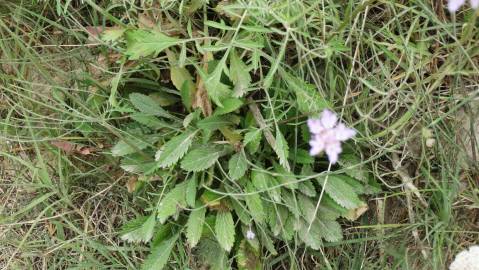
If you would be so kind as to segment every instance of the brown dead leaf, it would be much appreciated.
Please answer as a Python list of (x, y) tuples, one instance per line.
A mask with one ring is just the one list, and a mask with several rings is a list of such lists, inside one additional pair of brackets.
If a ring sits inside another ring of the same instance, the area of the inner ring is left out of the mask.
[(140, 27), (145, 28), (155, 28), (157, 24), (155, 21), (152, 17), (152, 16), (144, 12), (145, 13), (140, 13), (138, 16), (138, 22)]
[[(198, 73), (197, 78), (197, 84), (196, 89), (197, 89), (192, 105), (193, 108), (201, 108), (202, 111), (204, 116), (207, 117), (211, 115), (212, 113), (212, 106), (207, 94), (206, 87), (205, 89), (204, 83), (200, 75)], [(208, 62), (211, 56), (211, 53), (205, 53), (203, 56), (203, 68), (204, 70), (208, 70)]]
[(129, 193), (133, 193), (136, 189), (136, 184), (138, 180), (139, 179), (135, 176), (131, 176), (133, 177), (130, 177), (126, 183), (127, 190)]
[(47, 230), (49, 234), (49, 235), (53, 237), (55, 234), (56, 230), (53, 224), (49, 222), (47, 222), (46, 225)]
[(101, 80), (102, 76), (105, 76), (105, 70), (108, 70), (111, 65), (111, 64), (116, 62), (120, 59), (122, 55), (118, 53), (114, 53), (110, 51), (108, 54), (99, 54), (94, 62), (89, 65), (88, 69), (90, 73), (95, 79), (100, 80)]
[(57, 140), (51, 142), (52, 145), (57, 147), (63, 150), (67, 153), (70, 154), (74, 153), (74, 152), (76, 148), (74, 144), (70, 142), (62, 140)]
[(80, 147), (82, 148), (77, 148), (77, 152), (82, 155), (89, 155), (96, 151), (96, 149), (92, 147)]
[(103, 33), (108, 30), (112, 30), (121, 29), (118, 27), (112, 27), (94, 26), (88, 26), (84, 28), (88, 34), (88, 41), (91, 42), (97, 42), (100, 38)]
[(368, 210), (368, 206), (367, 204), (363, 204), (357, 208), (349, 210), (347, 214), (346, 213), (346, 218), (352, 221), (356, 220)]
[(63, 140), (56, 140), (51, 142), (52, 145), (63, 150), (64, 151), (68, 154), (75, 154), (75, 153), (83, 155), (89, 155), (98, 150), (94, 147), (84, 146), (75, 144), (71, 142)]
[(187, 36), (187, 32), (183, 30), (183, 28), (178, 24), (173, 21), (169, 21), (166, 17), (162, 19), (160, 14), (157, 14), (152, 10), (148, 12), (139, 13), (138, 18), (138, 24), (140, 28), (156, 30), (165, 33), (170, 36), (175, 36), (182, 35)]

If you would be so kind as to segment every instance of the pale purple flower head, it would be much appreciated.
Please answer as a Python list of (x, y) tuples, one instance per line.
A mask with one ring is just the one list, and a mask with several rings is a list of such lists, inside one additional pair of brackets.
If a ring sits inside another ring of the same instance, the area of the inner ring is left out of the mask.
[[(456, 12), (461, 6), (465, 4), (466, 0), (449, 0), (448, 3), (448, 8), (450, 12)], [(471, 7), (475, 9), (477, 9), (479, 6), (479, 0), (470, 0)]]
[(326, 109), (321, 113), (320, 118), (314, 119), (308, 119), (307, 124), (311, 133), (311, 139), (309, 143), (311, 147), (309, 154), (313, 156), (325, 151), (331, 164), (335, 164), (337, 162), (339, 155), (342, 151), (341, 142), (345, 141), (355, 136), (356, 132), (355, 130), (347, 127), (342, 123), (338, 121), (336, 114)]
[(246, 238), (250, 240), (256, 239), (255, 238), (256, 236), (254, 232), (250, 229), (248, 229), (246, 233)]

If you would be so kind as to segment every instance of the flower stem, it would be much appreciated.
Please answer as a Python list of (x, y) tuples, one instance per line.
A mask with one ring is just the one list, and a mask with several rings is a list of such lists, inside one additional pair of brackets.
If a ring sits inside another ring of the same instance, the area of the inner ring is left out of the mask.
[(314, 213), (310, 221), (309, 221), (310, 223), (308, 227), (307, 231), (309, 234), (309, 232), (316, 217), (317, 213), (319, 209), (320, 203), (324, 194), (325, 188), (327, 184), (329, 176), (329, 173), (331, 170), (332, 163), (330, 161), (328, 167), (327, 172), (324, 183), (322, 186), (322, 189), (316, 205)]

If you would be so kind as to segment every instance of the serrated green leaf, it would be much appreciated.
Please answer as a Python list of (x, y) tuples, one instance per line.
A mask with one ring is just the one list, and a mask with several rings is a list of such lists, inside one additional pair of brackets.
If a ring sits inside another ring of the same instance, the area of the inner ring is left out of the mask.
[(341, 228), (340, 224), (336, 221), (335, 220), (321, 219), (316, 219), (314, 224), (313, 222), (313, 226), (317, 226), (322, 232), (326, 232), (322, 236), (326, 241), (331, 242), (336, 242), (342, 240), (343, 237)]
[(276, 131), (276, 136), (274, 150), (278, 156), (280, 164), (281, 165), (288, 171), (290, 171), (290, 167), (288, 161), (289, 148), (287, 143), (284, 137), (278, 128)]
[(183, 182), (178, 184), (171, 190), (166, 194), (159, 204), (157, 208), (157, 216), (160, 222), (160, 223), (164, 223), (169, 217), (175, 215), (179, 208), (186, 208), (186, 198), (185, 200), (186, 193), (186, 189), (187, 185)]
[(251, 182), (247, 184), (246, 189), (246, 193), (252, 193), (244, 196), (246, 204), (254, 221), (262, 225), (265, 221), (266, 217), (261, 197), (258, 193), (254, 193), (256, 190)]
[(258, 233), (260, 240), (260, 241), (265, 248), (274, 256), (278, 254), (276, 250), (275, 249), (273, 241), (269, 235), (263, 230), (259, 230)]
[(267, 173), (259, 171), (252, 171), (251, 176), (252, 182), (258, 191), (267, 191), (270, 196), (273, 200), (277, 202), (281, 201), (281, 190), (279, 186), (278, 188), (278, 184), (277, 180)]
[(283, 219), (282, 224), (282, 229), (281, 234), (284, 240), (289, 241), (293, 239), (295, 232), (296, 220), (294, 216), (289, 213), (284, 213), (286, 214), (282, 215)]
[(215, 104), (220, 107), (223, 107), (222, 101), (231, 96), (231, 91), (229, 87), (221, 82), (221, 76), (226, 67), (225, 63), (226, 59), (226, 54), (216, 66), (211, 74), (207, 74), (199, 67), (198, 72), (204, 81), (204, 85), (207, 91), (208, 95)]
[(133, 120), (137, 122), (153, 129), (157, 129), (166, 128), (174, 130), (179, 130), (180, 126), (174, 124), (170, 124), (164, 121), (160, 120), (154, 116), (141, 113), (136, 113), (129, 116), (133, 119)]
[(172, 223), (168, 223), (160, 225), (156, 228), (154, 236), (152, 241), (151, 242), (151, 247), (157, 246), (159, 245), (164, 241), (173, 235), (173, 227)]
[(289, 212), (287, 207), (281, 205), (277, 205), (276, 208), (271, 211), (270, 210), (271, 214), (268, 219), (270, 220), (270, 226), (272, 231), (275, 236), (281, 235), (282, 239), (287, 241), (291, 240), (294, 235), (294, 231), (295, 219), (294, 215)]
[(341, 180), (350, 186), (351, 186), (356, 194), (364, 194), (365, 192), (365, 186), (368, 185), (355, 179), (347, 175), (343, 174), (337, 174), (339, 175), (334, 175), (338, 178), (343, 179)]
[(194, 176), (187, 180), (186, 195), (186, 202), (188, 206), (193, 207), (195, 206), (196, 197), (197, 187), (197, 182), (196, 175), (192, 175)]
[(298, 108), (301, 113), (308, 114), (312, 114), (320, 112), (326, 108), (331, 107), (328, 101), (321, 96), (317, 89), (312, 85), (303, 81), (303, 80), (296, 77), (284, 71), (281, 74), (290, 89), (294, 91), (298, 105)]
[(347, 209), (341, 206), (334, 201), (328, 194), (324, 194), (323, 198), (321, 202), (321, 206), (320, 210), (323, 210), (319, 215), (323, 218), (334, 220), (340, 216), (345, 218), (351, 221), (353, 221), (357, 219), (368, 210), (368, 206), (365, 202), (361, 202), (361, 204), (356, 208), (351, 209)]
[[(334, 212), (343, 217), (347, 217), (345, 216), (347, 215), (349, 210), (341, 206), (334, 201), (328, 194), (324, 194), (324, 195), (321, 202), (321, 206), (323, 206), (326, 208), (330, 209)], [(337, 219), (335, 218), (330, 218), (333, 219)]]
[(198, 148), (193, 150), (187, 154), (181, 163), (181, 167), (183, 170), (195, 172), (202, 171), (207, 169), (213, 165), (218, 159), (222, 153), (222, 149), (218, 147), (207, 145)]
[(196, 86), (195, 86), (193, 78), (188, 70), (184, 67), (178, 66), (178, 62), (177, 57), (175, 53), (169, 50), (166, 51), (170, 66), (170, 74), (171, 80), (173, 84), (180, 92), (182, 99), (182, 101), (186, 108), (189, 109), (191, 108), (194, 97), (196, 90)]
[(152, 215), (148, 217), (143, 217), (137, 218), (123, 225), (121, 231), (121, 239), (125, 241), (139, 243), (137, 242), (142, 242), (146, 243), (151, 240), (154, 230), (156, 222), (155, 215)]
[[(325, 220), (315, 219), (312, 225), (310, 227), (308, 222), (304, 220), (300, 223), (300, 227), (298, 231), (300, 238), (306, 245), (315, 250), (318, 250), (322, 245), (322, 238), (329, 242), (334, 242), (342, 240), (342, 233), (341, 228), (338, 222), (333, 220)], [(308, 227), (310, 229), (308, 232)]]
[(199, 208), (192, 210), (189, 216), (186, 226), (186, 235), (188, 243), (189, 244), (191, 248), (195, 247), (199, 241), (201, 237), (203, 229), (205, 215), (206, 211), (206, 207), (204, 207), (200, 204), (196, 204)]
[(164, 127), (163, 122), (154, 116), (141, 113), (136, 113), (130, 116), (133, 120), (141, 124), (154, 129), (159, 129)]
[(231, 112), (235, 111), (241, 107), (244, 103), (243, 100), (236, 98), (228, 98), (223, 101), (223, 107), (219, 107), (215, 110), (214, 115), (222, 115), (227, 114)]
[(167, 48), (181, 43), (182, 41), (179, 39), (167, 36), (160, 32), (155, 31), (139, 30), (130, 30), (125, 32), (126, 42), (127, 40), (127, 46), (126, 55), (128, 55), (130, 60), (134, 60), (153, 54), (157, 54)]
[(219, 211), (216, 216), (215, 231), (216, 237), (218, 241), (222, 248), (228, 252), (230, 251), (234, 243), (235, 235), (235, 229), (233, 220), (231, 212), (225, 211)]
[(197, 124), (199, 128), (210, 131), (213, 131), (232, 124), (232, 123), (227, 117), (223, 116), (214, 115), (203, 119), (199, 121), (198, 122)]
[(269, 182), (272, 181), (272, 176), (264, 172), (260, 171), (253, 170), (251, 173), (251, 179), (254, 186), (258, 191), (263, 192), (269, 189)]
[(228, 163), (228, 167), (229, 171), (228, 172), (229, 176), (232, 180), (236, 180), (240, 178), (244, 175), (248, 168), (248, 164), (245, 156), (242, 152), (238, 152), (231, 157)]
[(276, 205), (276, 207), (269, 203), (266, 203), (266, 207), (265, 210), (267, 214), (267, 222), (270, 227), (271, 231), (274, 236), (278, 236), (280, 234), (281, 230), (281, 223), (283, 222), (280, 211), (281, 212), (283, 210), (279, 210), (279, 209), (281, 205)]
[[(361, 159), (353, 154), (348, 154), (346, 153), (341, 155), (341, 159), (339, 160), (339, 164), (343, 167), (345, 168), (345, 173), (353, 178), (357, 179), (366, 184), (369, 180), (368, 172), (364, 166), (359, 164), (361, 164)], [(352, 167), (350, 166), (354, 166), (354, 168), (347, 169), (347, 167)]]
[(312, 182), (308, 181), (304, 181), (300, 183), (299, 182), (298, 187), (299, 191), (303, 193), (305, 195), (311, 197), (315, 197), (317, 193), (316, 190), (316, 189)]
[(203, 238), (200, 242), (197, 249), (201, 259), (201, 263), (208, 266), (210, 270), (227, 270), (232, 268), (228, 264), (228, 257), (226, 253), (215, 239), (211, 238)]
[[(170, 93), (168, 92), (172, 90), (160, 86), (160, 91), (155, 92), (148, 95), (151, 98), (155, 101), (161, 106), (163, 107), (168, 106), (170, 106), (176, 103), (180, 100), (177, 96)], [(156, 86), (155, 89), (156, 91)]]
[(302, 216), (305, 220), (309, 222), (313, 221), (316, 217), (315, 214), (316, 202), (313, 202), (313, 199), (306, 196), (302, 194), (298, 194), (297, 198), (298, 200), (298, 204), (302, 214)]
[(325, 177), (317, 178), (318, 182), (324, 189), (327, 194), (335, 201), (340, 205), (348, 209), (352, 209), (360, 207), (363, 203), (359, 198), (352, 187), (336, 175), (330, 174), (327, 182), (325, 185)]
[[(335, 209), (330, 207), (324, 203), (324, 199), (326, 196), (327, 195), (323, 196), (320, 206), (318, 210), (318, 214), (317, 215), (319, 219), (324, 220), (335, 220), (342, 216), (340, 212)], [(349, 211), (344, 208), (342, 208), (346, 211)]]
[(300, 223), (300, 227), (298, 231), (299, 238), (305, 243), (305, 245), (313, 249), (313, 250), (317, 250), (322, 246), (321, 237), (322, 235), (320, 230), (319, 232), (319, 226), (314, 226), (314, 224), (308, 232), (308, 229), (309, 223), (305, 222), (307, 221), (302, 220)]
[(242, 240), (240, 244), (238, 251), (237, 249), (236, 259), (238, 267), (238, 270), (258, 270), (263, 269), (261, 261), (259, 257), (259, 252), (255, 251), (251, 246), (246, 240)]
[(275, 77), (277, 71), (286, 53), (286, 50), (289, 38), (290, 38), (290, 34), (286, 33), (281, 43), (281, 46), (278, 53), (276, 54), (272, 60), (271, 65), (266, 76), (264, 77), (263, 82), (262, 88), (266, 90), (268, 90), (271, 85), (272, 84)]
[(230, 55), (230, 78), (234, 84), (234, 88), (233, 97), (242, 97), (246, 93), (251, 82), (251, 77), (248, 71), (248, 67), (246, 65), (237, 55), (235, 50), (233, 48)]
[(237, 145), (241, 142), (242, 138), (241, 134), (237, 130), (233, 130), (229, 127), (223, 127), (218, 130), (221, 132), (221, 133), (225, 138), (231, 145)]
[(190, 125), (192, 121), (198, 118), (200, 111), (198, 110), (195, 111), (189, 114), (184, 118), (183, 123), (183, 127), (186, 128)]
[(222, 196), (217, 193), (213, 192), (209, 190), (205, 190), (201, 196), (200, 199), (203, 204), (211, 208), (213, 208), (217, 207), (221, 205), (221, 202)]
[(309, 152), (303, 149), (296, 149), (296, 151), (293, 150), (289, 152), (290, 159), (294, 162), (298, 164), (312, 164), (314, 163), (314, 159), (309, 153)]
[(196, 92), (196, 88), (195, 84), (193, 84), (187, 81), (185, 81), (181, 87), (180, 91), (181, 99), (182, 97), (182, 102), (187, 109), (191, 109), (194, 100), (194, 96)]
[[(118, 141), (112, 149), (111, 152), (113, 156), (118, 157), (138, 152), (138, 150), (142, 150), (149, 146), (149, 143), (141, 140), (135, 140), (129, 139), (129, 141), (130, 145), (123, 140)], [(132, 143), (135, 147), (131, 146)]]
[(196, 131), (186, 131), (186, 132), (169, 140), (157, 153), (155, 156), (158, 162), (158, 166), (162, 168), (168, 167), (174, 164), (185, 155), (192, 143), (193, 139), (196, 134)]
[(305, 142), (309, 142), (311, 138), (311, 135), (309, 129), (307, 125), (301, 125), (300, 127), (301, 139)]
[(166, 111), (152, 98), (146, 95), (138, 93), (133, 93), (129, 95), (129, 97), (130, 101), (136, 109), (137, 109), (141, 112), (147, 115), (151, 115), (163, 117), (170, 119), (174, 117)]
[(131, 173), (140, 173), (147, 174), (153, 170), (156, 169), (156, 163), (153, 159), (148, 159), (142, 155), (138, 154), (132, 154), (134, 155), (129, 155), (122, 158), (121, 162), (120, 167), (124, 170)]
[(163, 269), (166, 265), (170, 256), (172, 250), (175, 245), (179, 235), (177, 234), (170, 238), (161, 242), (159, 245), (153, 247), (150, 253), (144, 262), (141, 268), (143, 270), (159, 270)]
[(159, 137), (156, 135), (144, 135), (138, 132), (138, 130), (134, 130), (124, 138), (128, 141), (128, 143), (124, 140), (120, 140), (111, 150), (113, 156), (123, 156), (137, 152), (144, 149), (158, 141)]
[(248, 225), (251, 223), (251, 217), (248, 212), (246, 208), (246, 206), (244, 206), (238, 201), (234, 199), (231, 199), (230, 202), (236, 215), (237, 215), (239, 219), (243, 224)]
[(279, 183), (283, 184), (286, 187), (290, 189), (297, 189), (298, 187), (298, 182), (296, 176), (291, 172), (286, 171), (282, 166), (275, 162), (273, 162), (273, 166), (276, 173), (276, 176), (275, 176)]
[(246, 133), (244, 139), (244, 144), (247, 148), (250, 153), (253, 154), (257, 151), (260, 145), (262, 137), (262, 133), (260, 129), (258, 129), (254, 128)]
[(301, 211), (295, 196), (294, 197), (294, 193), (290, 191), (283, 191), (282, 193), (282, 197), (284, 204), (289, 210), (293, 215), (295, 218), (299, 218), (301, 214)]
[[(317, 202), (317, 198), (309, 198), (301, 194), (297, 196), (298, 200), (298, 204), (301, 210), (303, 217), (306, 221), (310, 222), (314, 219), (326, 220), (334, 220), (338, 218), (342, 215), (344, 216), (348, 214), (348, 210), (338, 205), (325, 193), (323, 197), (315, 217), (314, 214)], [(336, 208), (331, 207), (331, 202), (338, 207)]]

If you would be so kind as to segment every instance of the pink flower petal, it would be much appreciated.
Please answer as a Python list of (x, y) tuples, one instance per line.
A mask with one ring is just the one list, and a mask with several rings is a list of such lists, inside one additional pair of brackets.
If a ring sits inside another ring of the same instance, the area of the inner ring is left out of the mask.
[(448, 3), (448, 8), (450, 12), (456, 12), (465, 2), (465, 0), (449, 0)]
[(321, 133), (324, 129), (322, 125), (320, 120), (318, 119), (308, 119), (307, 122), (307, 124), (311, 133), (316, 134), (317, 134)]
[(341, 142), (349, 139), (356, 135), (356, 130), (349, 128), (344, 124), (338, 121), (338, 117), (332, 111), (324, 110), (321, 115), (320, 119), (309, 119), (307, 123), (312, 135), (309, 143), (311, 147), (310, 151), (310, 155), (314, 156), (317, 155), (323, 151), (325, 151), (331, 164), (338, 162), (339, 155), (342, 151)]
[(320, 140), (314, 139), (309, 142), (309, 143), (311, 147), (310, 151), (310, 155), (313, 156), (317, 155), (323, 151), (325, 146), (324, 142)]
[(337, 123), (337, 119), (338, 121), (336, 114), (332, 112), (329, 110), (325, 109), (322, 113), (321, 115), (321, 119), (320, 119), (322, 126), (326, 129), (330, 129), (334, 127)]
[(356, 135), (356, 131), (353, 129), (346, 127), (343, 123), (339, 123), (335, 129), (335, 136), (337, 140), (341, 141), (345, 141), (355, 136)]
[(479, 0), (470, 0), (471, 7), (475, 9), (479, 8)]
[(330, 162), (330, 163), (334, 164), (337, 162), (339, 155), (342, 151), (341, 147), (339, 142), (337, 143), (331, 144), (326, 146), (326, 153)]

